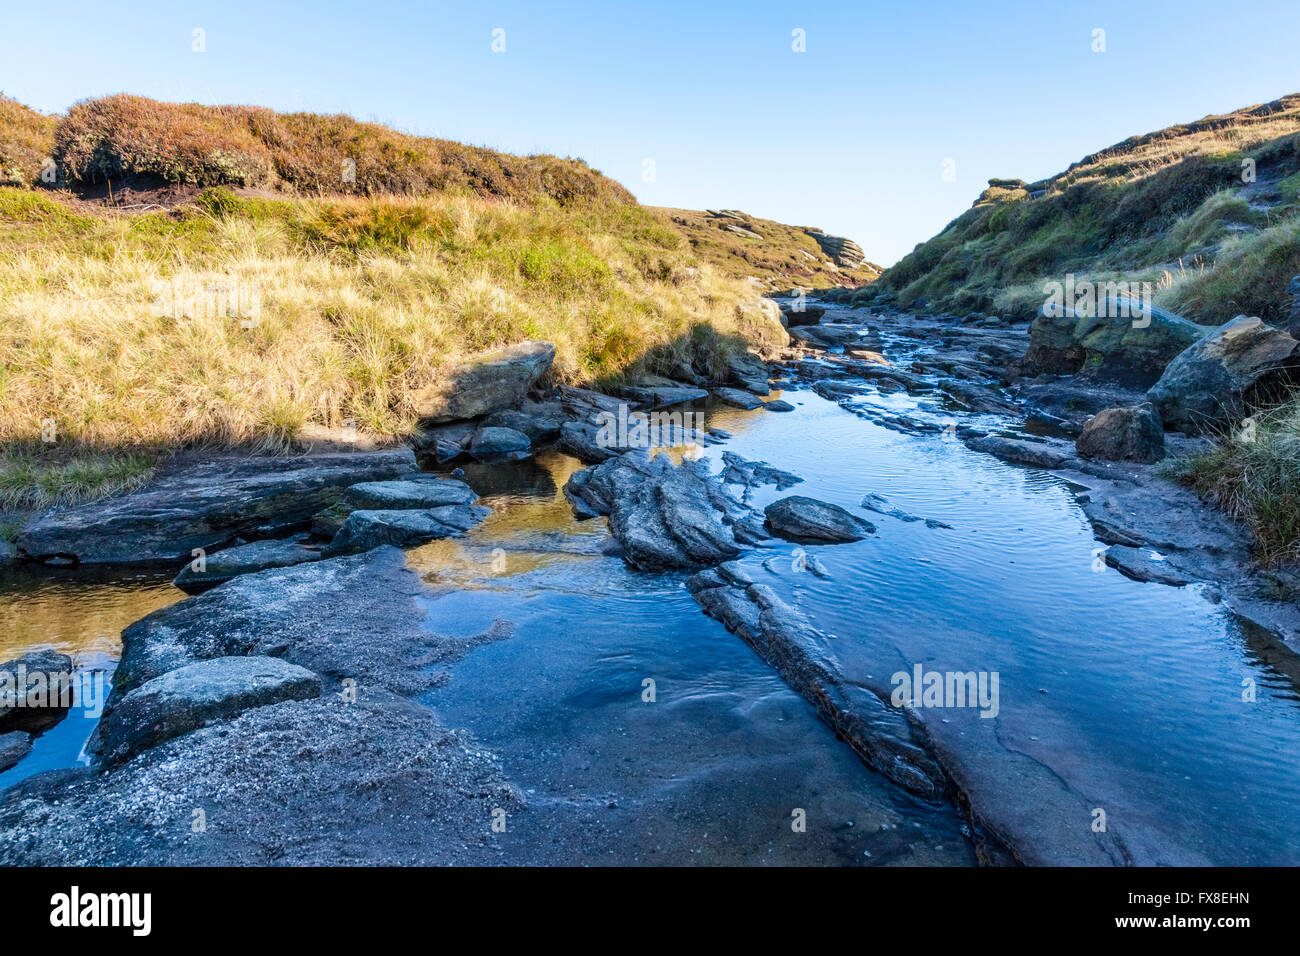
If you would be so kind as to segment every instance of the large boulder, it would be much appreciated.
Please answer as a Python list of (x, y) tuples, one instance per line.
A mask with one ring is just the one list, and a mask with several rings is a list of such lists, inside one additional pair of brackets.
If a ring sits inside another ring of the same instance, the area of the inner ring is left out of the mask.
[(18, 537), (19, 548), (31, 559), (67, 558), (82, 563), (133, 563), (190, 561), (194, 549), (215, 550), (240, 538), (267, 537), (307, 524), (317, 512), (334, 504), (347, 486), (363, 481), (393, 478), (415, 470), (415, 460), (410, 448), (391, 451), (346, 453), (300, 457), (230, 456), (177, 465), (136, 491), (109, 499), (54, 511), (32, 518)]
[(824, 307), (805, 305), (800, 307), (797, 301), (792, 303), (781, 303), (780, 308), (785, 323), (788, 328), (818, 324), (826, 311)]
[(1285, 332), (1264, 323), (1259, 318), (1242, 315), (1202, 337), (1173, 359), (1160, 378), (1149, 390), (1148, 398), (1158, 409), (1165, 425), (1185, 431), (1195, 432), (1237, 419), (1252, 405), (1280, 397), (1282, 388), (1297, 379), (1295, 367), (1300, 360), (1300, 341)]
[(826, 542), (835, 543), (858, 541), (875, 532), (874, 525), (836, 505), (803, 496), (789, 496), (769, 504), (765, 510), (767, 528), (776, 534), (789, 540), (812, 543)]
[(549, 342), (529, 340), (495, 351), (473, 356), (447, 372), (442, 380), (418, 392), (414, 397), (415, 407), (421, 418), (433, 422), (444, 422), (473, 418), (516, 406), (550, 369), (555, 355), (555, 345)]
[(1152, 464), (1165, 456), (1163, 427), (1160, 417), (1153, 405), (1146, 403), (1137, 406), (1105, 409), (1087, 422), (1076, 441), (1076, 449), (1080, 457), (1116, 461), (1129, 460)]
[(307, 547), (294, 538), (258, 541), (226, 549), (188, 563), (172, 582), (177, 588), (192, 594), (220, 585), (239, 575), (316, 560), (321, 556), (319, 550)]
[(147, 681), (121, 698), (106, 716), (98, 732), (101, 758), (106, 767), (117, 765), (146, 749), (216, 721), (227, 720), (251, 708), (292, 700), (305, 700), (319, 697), (322, 685), (318, 676), (305, 668), (273, 657), (259, 656), (223, 656), (186, 665)]
[(1110, 382), (1134, 388), (1148, 388), (1157, 380), (1168, 363), (1205, 333), (1206, 329), (1165, 310), (1152, 306), (1149, 324), (1129, 317), (1080, 317), (1067, 310), (1065, 315), (1053, 316), (1042, 314), (1030, 325), (1030, 344), (1023, 363), (1027, 374), (1081, 374), (1097, 381)]
[(710, 475), (703, 463), (688, 461), (676, 466), (665, 454), (650, 460), (644, 453), (632, 452), (573, 474), (563, 489), (579, 518), (608, 515), (610, 532), (621, 547), (624, 560), (633, 567), (648, 571), (709, 566), (737, 557), (743, 546), (765, 538), (756, 516), (726, 491), (719, 479)]

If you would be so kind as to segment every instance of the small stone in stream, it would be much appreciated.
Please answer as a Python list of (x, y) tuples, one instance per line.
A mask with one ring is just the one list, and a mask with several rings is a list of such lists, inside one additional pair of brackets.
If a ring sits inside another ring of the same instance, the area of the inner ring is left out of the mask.
[(1089, 420), (1076, 440), (1076, 450), (1081, 457), (1114, 461), (1129, 460), (1146, 463), (1159, 462), (1166, 454), (1163, 427), (1158, 413), (1153, 405), (1147, 403), (1133, 407), (1105, 409)]
[(950, 525), (936, 519), (925, 519), (909, 513), (890, 505), (885, 497), (874, 493), (867, 493), (860, 502), (862, 508), (906, 522), (917, 522), (924, 521), (926, 527), (934, 529), (951, 529)]
[(0, 734), (0, 772), (9, 769), (23, 759), (31, 749), (32, 736), (24, 731), (13, 731), (8, 733)]
[[(319, 559), (320, 551), (306, 547), (297, 539), (258, 541), (223, 550), (204, 556), (201, 562), (197, 559), (186, 565), (173, 581), (175, 587), (192, 594), (217, 586), (239, 575), (279, 567), (284, 567)], [(201, 570), (196, 569), (196, 564), (200, 564)]]
[(836, 505), (801, 496), (790, 496), (771, 503), (765, 508), (766, 526), (775, 534), (793, 541), (814, 543), (821, 542), (841, 543), (860, 540), (875, 532), (875, 525), (853, 515)]
[(45, 730), (62, 720), (72, 703), (72, 657), (47, 648), (30, 651), (19, 657), (0, 664), (0, 710), (0, 733), (20, 730), (35, 734)]
[(711, 437), (725, 440), (733, 437), (731, 433), (719, 428), (709, 428), (707, 434)]
[(231, 656), (214, 658), (186, 665), (143, 683), (123, 696), (105, 717), (100, 732), (100, 753), (105, 766), (121, 764), (138, 753), (213, 722), (231, 719), (246, 710), (289, 700), (309, 700), (320, 696), (321, 683), (316, 674), (300, 666), (273, 657), (255, 656)]
[(794, 406), (788, 402), (779, 399), (763, 403), (764, 410), (775, 412), (789, 412), (794, 411)]
[(519, 460), (532, 454), (531, 446), (532, 442), (528, 435), (510, 428), (489, 426), (480, 428), (475, 434), (469, 447), (471, 456), (481, 461)]
[[(414, 475), (388, 481), (358, 483), (345, 490), (341, 501), (354, 510), (413, 509), (438, 507), (446, 505), (471, 504), (478, 500), (478, 495), (465, 482), (428, 475)], [(463, 477), (463, 470), (457, 469)]]
[(984, 452), (1009, 462), (1047, 470), (1060, 468), (1070, 457), (1067, 453), (1045, 443), (993, 435), (965, 439), (967, 446), (975, 450)]
[(801, 477), (771, 466), (764, 462), (747, 460), (733, 452), (723, 451), (722, 457), (725, 467), (721, 474), (723, 483), (754, 487), (765, 484), (775, 484), (779, 490), (783, 490), (803, 481)]
[(714, 397), (726, 404), (746, 410), (754, 410), (763, 404), (762, 400), (750, 392), (732, 388), (720, 388), (713, 391)]
[(338, 533), (325, 550), (326, 556), (333, 556), (363, 552), (382, 545), (391, 545), (402, 548), (418, 546), (432, 540), (459, 535), (480, 523), (492, 512), (490, 508), (468, 505), (452, 505), (423, 510), (359, 510), (351, 513)]
[(1189, 584), (1195, 579), (1172, 565), (1168, 561), (1156, 557), (1149, 550), (1121, 545), (1113, 545), (1104, 552), (1105, 563), (1131, 578), (1141, 581), (1150, 581), (1172, 586), (1179, 587)]

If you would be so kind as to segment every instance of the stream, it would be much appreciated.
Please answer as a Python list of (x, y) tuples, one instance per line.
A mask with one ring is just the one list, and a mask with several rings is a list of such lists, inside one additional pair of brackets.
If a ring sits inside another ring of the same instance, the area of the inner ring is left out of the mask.
[[(832, 502), (873, 521), (878, 532), (860, 542), (822, 547), (781, 542), (747, 553), (739, 563), (829, 636), (838, 673), (888, 699), (897, 673), (923, 669), (998, 675), (997, 715), (986, 720), (976, 708), (920, 708), (914, 712), (957, 787), (1023, 842), (1066, 853), (1093, 840), (1098, 808), (1121, 839), (1108, 853), (1171, 862), (1274, 865), (1300, 863), (1300, 707), (1294, 654), (1267, 635), (1235, 618), (1198, 584), (1180, 588), (1131, 580), (1096, 560), (1098, 544), (1069, 483), (1044, 472), (1003, 463), (942, 435), (917, 437), (884, 428), (807, 389), (774, 394), (796, 405), (789, 414), (706, 405), (707, 424), (733, 436), (704, 452), (718, 468), (723, 449), (793, 472), (805, 480), (790, 490), (753, 489), (754, 506), (794, 493)], [(513, 623), (511, 637), (471, 649), (424, 698), (448, 726), (466, 728), (525, 794), (529, 818), (500, 841), (503, 862), (546, 862), (550, 846), (582, 862), (969, 865), (978, 860), (967, 817), (959, 800), (929, 802), (910, 795), (867, 767), (748, 646), (702, 612), (683, 586), (687, 574), (641, 574), (606, 552), (605, 519), (577, 522), (560, 489), (581, 463), (555, 450), (518, 464), (465, 466), (468, 480), (494, 514), (467, 535), (411, 549), (407, 560), (428, 582), (427, 627), (450, 637), (482, 632), (497, 618)], [(103, 666), (117, 655), (117, 632), (146, 613), (184, 597), (163, 575), (90, 576), (81, 571), (0, 571), (0, 650), (9, 656), (42, 643), (76, 655), (80, 666)], [(0, 777), (0, 789), (38, 771), (76, 764), (94, 722), (74, 715), (38, 739), (31, 755)], [(864, 390), (861, 403), (943, 422), (952, 414), (908, 395)], [(859, 505), (872, 492), (901, 510), (951, 527), (869, 513)], [(825, 576), (807, 571), (805, 556), (816, 555)]]

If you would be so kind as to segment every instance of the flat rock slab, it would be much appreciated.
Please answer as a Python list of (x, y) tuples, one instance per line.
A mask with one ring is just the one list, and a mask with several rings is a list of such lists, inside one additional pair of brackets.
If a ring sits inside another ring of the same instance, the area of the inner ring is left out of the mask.
[(665, 407), (697, 401), (707, 398), (709, 393), (704, 389), (686, 386), (655, 386), (645, 387), (629, 386), (619, 390), (622, 396), (631, 401), (653, 408)]
[(144, 750), (213, 722), (229, 719), (246, 710), (287, 700), (306, 700), (320, 696), (321, 682), (318, 676), (303, 667), (271, 657), (259, 656), (247, 657), (234, 656), (214, 658), (187, 665), (150, 680), (126, 694), (110, 711), (99, 730), (102, 762), (107, 766), (119, 765)]
[(1051, 443), (993, 435), (971, 436), (962, 437), (967, 446), (977, 451), (985, 452), (1008, 462), (1046, 470), (1059, 469), (1073, 458), (1073, 448), (1065, 443)]
[(762, 400), (750, 392), (734, 388), (720, 388), (714, 390), (712, 394), (717, 399), (728, 405), (747, 410), (757, 409), (763, 404)]
[(214, 550), (241, 537), (265, 537), (306, 525), (317, 512), (335, 503), (345, 487), (362, 481), (395, 478), (415, 470), (414, 455), (409, 449), (296, 457), (225, 457), (186, 464), (159, 476), (135, 492), (106, 500), (55, 511), (34, 518), (19, 535), (18, 546), (27, 557), (39, 560), (58, 558), (79, 562), (121, 564), (190, 561), (194, 549)]
[(792, 541), (808, 543), (840, 543), (860, 540), (874, 533), (876, 529), (871, 523), (848, 512), (839, 506), (803, 496), (790, 496), (770, 503), (765, 510), (766, 525), (773, 533)]
[(424, 509), (450, 505), (472, 504), (478, 500), (478, 495), (463, 481), (426, 475), (417, 475), (394, 480), (358, 483), (344, 490), (341, 503), (354, 510), (408, 509)]
[(358, 510), (349, 514), (342, 527), (326, 549), (326, 555), (333, 556), (363, 552), (385, 544), (403, 548), (417, 546), (433, 540), (460, 535), (482, 522), (491, 512), (490, 508), (472, 505), (451, 505), (421, 510)]
[(1104, 552), (1105, 563), (1131, 578), (1141, 581), (1152, 581), (1171, 586), (1179, 587), (1192, 583), (1196, 578), (1182, 571), (1166, 559), (1157, 558), (1154, 553), (1147, 550), (1121, 545), (1113, 545)]
[(195, 568), (196, 560), (186, 565), (173, 581), (175, 586), (191, 594), (222, 584), (237, 576), (273, 568), (289, 566), (319, 559), (322, 553), (317, 549), (305, 547), (299, 540), (279, 539), (254, 542), (226, 549), (204, 557), (200, 564), (202, 571)]

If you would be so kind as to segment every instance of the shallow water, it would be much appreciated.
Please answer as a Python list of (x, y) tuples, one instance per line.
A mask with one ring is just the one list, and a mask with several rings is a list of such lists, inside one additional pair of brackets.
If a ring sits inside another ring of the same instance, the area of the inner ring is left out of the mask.
[[(798, 409), (788, 414), (711, 408), (708, 421), (734, 438), (706, 452), (716, 465), (724, 449), (795, 472), (806, 480), (789, 491), (756, 490), (755, 506), (789, 493), (821, 498), (870, 518), (879, 532), (861, 543), (801, 549), (818, 557), (829, 578), (800, 571), (799, 546), (778, 542), (741, 562), (830, 635), (842, 671), (887, 697), (893, 674), (912, 670), (998, 672), (999, 714), (983, 720), (974, 709), (919, 712), (940, 743), (994, 779), (1011, 760), (1031, 759), (1110, 812), (1115, 830), (1139, 828), (1196, 860), (1224, 864), (1300, 864), (1300, 667), (1293, 652), (1235, 619), (1200, 590), (1131, 581), (1096, 560), (1099, 548), (1067, 482), (1001, 462), (941, 436), (918, 438), (883, 429), (806, 390), (784, 394)], [(514, 623), (512, 637), (472, 649), (426, 697), (450, 727), (463, 727), (501, 756), (506, 774), (524, 789), (529, 812), (502, 843), (505, 862), (971, 863), (974, 855), (955, 808), (914, 800), (862, 765), (747, 646), (701, 612), (682, 586), (684, 575), (642, 575), (605, 553), (604, 521), (576, 522), (559, 489), (580, 462), (551, 451), (516, 466), (470, 466), (467, 478), (495, 513), (466, 537), (413, 549), (409, 560), (430, 585), (428, 626), (441, 634), (473, 634), (500, 617)], [(66, 572), (0, 578), (0, 638), (8, 654), (36, 643), (112, 656), (120, 627), (182, 595), (154, 577), (88, 583)], [(85, 736), (55, 729), (0, 784), (72, 761)], [(949, 530), (860, 511), (866, 493), (883, 494), (895, 508), (950, 524)], [(952, 413), (908, 396), (866, 394), (861, 401), (942, 418)], [(790, 828), (795, 809), (806, 814), (806, 833)], [(1243, 682), (1254, 685), (1255, 701), (1243, 700)]]

